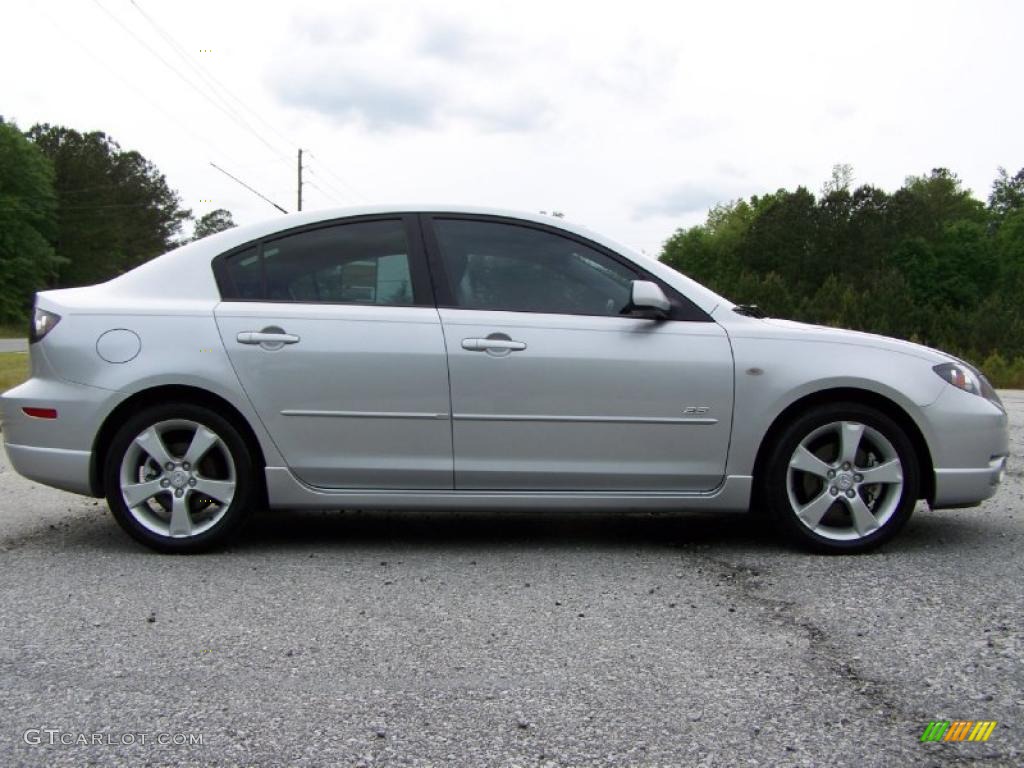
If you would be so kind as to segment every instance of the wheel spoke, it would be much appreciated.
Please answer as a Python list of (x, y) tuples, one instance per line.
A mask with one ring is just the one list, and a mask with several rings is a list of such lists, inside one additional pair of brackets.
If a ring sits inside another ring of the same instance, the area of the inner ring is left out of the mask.
[(191, 492), (200, 494), (224, 505), (229, 505), (233, 497), (236, 485), (234, 481), (226, 481), (197, 477), (195, 485)]
[(163, 442), (162, 438), (154, 428), (150, 427), (135, 438), (135, 442), (151, 457), (163, 468), (168, 463), (173, 463), (174, 461)]
[(802, 519), (804, 523), (812, 529), (817, 528), (822, 518), (835, 502), (835, 498), (830, 495), (827, 490), (823, 489), (822, 493), (810, 502), (797, 511), (798, 516)]
[(790, 462), (790, 468), (799, 470), (819, 477), (826, 478), (830, 467), (804, 446), (800, 445), (796, 450)]
[(855, 494), (852, 498), (842, 497), (850, 510), (854, 528), (861, 537), (866, 536), (878, 527), (878, 522), (859, 494)]
[(901, 462), (897, 457), (888, 461), (873, 467), (858, 470), (863, 477), (862, 485), (879, 484), (897, 484), (902, 483), (903, 479)]
[(842, 422), (840, 428), (840, 441), (839, 462), (854, 465), (858, 448), (865, 429), (864, 425), (854, 422)]
[(186, 537), (192, 535), (192, 524), (185, 496), (172, 495), (172, 507), (169, 528), (169, 534), (174, 537)]
[(190, 445), (183, 460), (195, 466), (200, 460), (219, 440), (216, 434), (205, 427), (199, 426), (196, 430)]
[(133, 484), (123, 485), (122, 490), (123, 496), (126, 504), (129, 508), (134, 507), (144, 502), (165, 490), (160, 484), (159, 479)]

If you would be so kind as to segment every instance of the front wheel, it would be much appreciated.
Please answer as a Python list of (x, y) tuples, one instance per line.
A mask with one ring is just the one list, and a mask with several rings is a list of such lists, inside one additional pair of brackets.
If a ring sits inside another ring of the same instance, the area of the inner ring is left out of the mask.
[(187, 403), (170, 403), (146, 409), (128, 419), (115, 434), (106, 458), (104, 479), (108, 504), (117, 522), (136, 540), (160, 552), (190, 553), (204, 551), (221, 544), (245, 517), (253, 497), (255, 470), (251, 453), (235, 426), (210, 409)]
[(851, 553), (871, 550), (893, 537), (911, 516), (919, 496), (920, 476), (914, 447), (901, 425), (882, 412), (857, 403), (838, 403), (813, 407), (784, 427), (766, 464), (764, 488), (767, 502), (778, 524), (798, 542), (820, 552)]

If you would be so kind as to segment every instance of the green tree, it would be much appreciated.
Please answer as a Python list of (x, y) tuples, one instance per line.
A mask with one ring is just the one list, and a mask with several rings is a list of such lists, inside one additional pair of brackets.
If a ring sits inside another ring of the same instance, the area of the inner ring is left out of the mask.
[(213, 234), (236, 227), (232, 215), (227, 209), (216, 209), (199, 218), (195, 224), (192, 240), (194, 241)]
[(761, 199), (751, 198), (756, 212), (746, 235), (739, 245), (738, 254), (744, 265), (759, 273), (775, 272), (790, 285), (803, 290), (813, 283), (818, 283), (827, 275), (828, 265), (822, 262), (816, 249), (818, 212), (815, 197), (803, 186), (794, 191), (780, 190), (773, 195)]
[(1000, 167), (988, 201), (989, 209), (999, 222), (1012, 212), (1024, 209), (1024, 168), (1020, 169), (1014, 176), (1009, 176), (1004, 168)]
[(895, 229), (904, 237), (920, 236), (932, 242), (940, 241), (945, 225), (954, 221), (972, 221), (983, 224), (987, 219), (984, 205), (972, 196), (969, 190), (964, 189), (959, 178), (948, 169), (936, 168), (927, 176), (909, 176), (903, 187), (894, 194), (890, 202), (890, 213)]
[(801, 187), (714, 206), (702, 225), (677, 230), (665, 243), (661, 259), (740, 303), (756, 303), (773, 315), (881, 333), (920, 341), (988, 364), (1008, 383), (1024, 384), (1024, 313), (1019, 309), (1024, 290), (1024, 169), (1012, 176), (1000, 168), (987, 206), (966, 189), (955, 174), (941, 167), (925, 175), (907, 177), (905, 185), (891, 193), (866, 184), (852, 190), (853, 171), (849, 166), (837, 166), (817, 197)]
[(137, 152), (124, 150), (103, 132), (82, 133), (65, 127), (40, 124), (30, 130), (28, 136), (53, 163), (58, 206), (56, 250), (66, 260), (59, 272), (59, 285), (63, 287), (89, 284), (104, 281), (175, 247), (184, 221), (190, 217), (190, 212), (181, 208), (179, 198), (153, 163)]
[(56, 198), (53, 187), (54, 171), (48, 160), (16, 127), (0, 118), (0, 321), (18, 322), (25, 319), (33, 293), (53, 283), (61, 263), (52, 245), (56, 232)]

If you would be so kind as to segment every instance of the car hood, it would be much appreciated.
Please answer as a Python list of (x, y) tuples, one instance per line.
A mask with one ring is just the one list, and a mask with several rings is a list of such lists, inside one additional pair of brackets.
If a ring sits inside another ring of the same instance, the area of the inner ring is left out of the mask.
[(842, 344), (879, 349), (912, 356), (934, 363), (949, 362), (958, 358), (935, 349), (912, 342), (870, 333), (815, 325), (782, 319), (741, 317), (729, 310), (728, 315), (739, 317), (739, 321), (722, 322), (732, 338), (767, 338), (836, 344)]

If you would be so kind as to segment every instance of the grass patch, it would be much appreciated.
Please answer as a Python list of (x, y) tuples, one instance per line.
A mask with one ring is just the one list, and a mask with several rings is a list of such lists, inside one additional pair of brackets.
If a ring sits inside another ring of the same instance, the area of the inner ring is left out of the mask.
[(28, 329), (26, 324), (20, 324), (0, 323), (0, 338), (15, 338), (22, 339), (27, 337)]
[(29, 357), (27, 353), (8, 352), (0, 354), (0, 393), (25, 381), (29, 375)]

